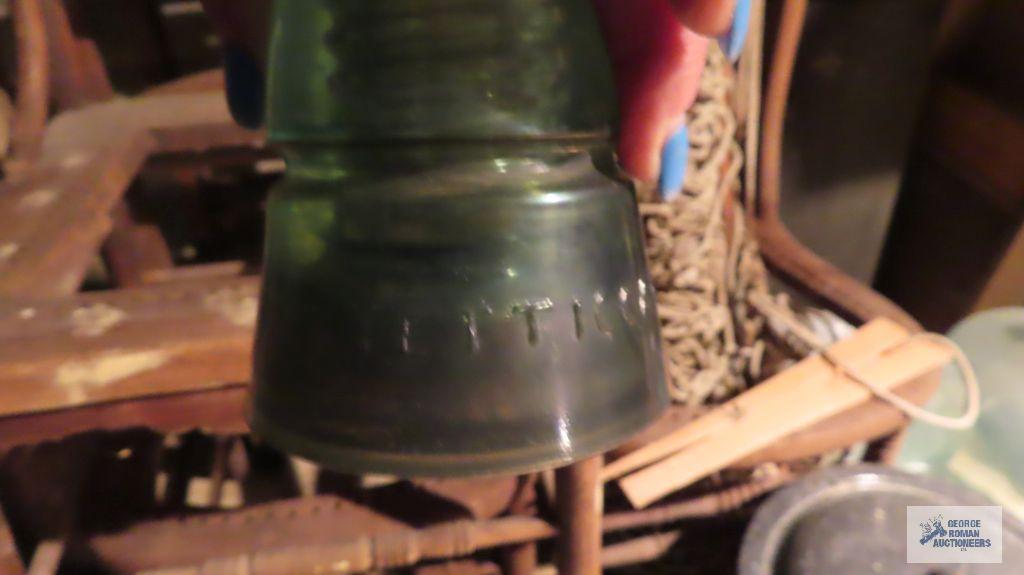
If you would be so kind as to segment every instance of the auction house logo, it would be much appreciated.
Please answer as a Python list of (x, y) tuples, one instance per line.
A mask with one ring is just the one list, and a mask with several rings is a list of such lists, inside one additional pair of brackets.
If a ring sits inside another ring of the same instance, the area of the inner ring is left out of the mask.
[(907, 563), (1002, 563), (1002, 509), (997, 506), (907, 506)]

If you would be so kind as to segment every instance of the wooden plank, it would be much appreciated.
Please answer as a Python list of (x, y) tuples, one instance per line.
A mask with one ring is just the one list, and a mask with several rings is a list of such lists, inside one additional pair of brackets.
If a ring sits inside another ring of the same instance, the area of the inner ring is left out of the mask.
[[(722, 413), (713, 413), (692, 425), (699, 433), (710, 424), (716, 426), (712, 434), (706, 435), (664, 460), (620, 480), (620, 487), (634, 505), (642, 507), (711, 473), (732, 464), (783, 437), (828, 417), (870, 400), (874, 396), (868, 389), (834, 367), (824, 359), (816, 356), (808, 359), (758, 386), (755, 390), (766, 389), (753, 402), (747, 393), (723, 406)], [(880, 355), (877, 360), (864, 365), (864, 360), (853, 362), (853, 366), (883, 387), (891, 389), (900, 383), (937, 370), (951, 359), (951, 349), (927, 340), (912, 340)], [(861, 340), (842, 350), (841, 358), (849, 357), (851, 347), (862, 357), (857, 349), (871, 344), (873, 340)], [(732, 422), (721, 426), (722, 417), (732, 417)], [(727, 415), (738, 412), (738, 417)]]
[[(787, 397), (779, 395), (778, 388), (784, 389), (791, 381), (806, 379), (814, 384), (821, 384), (833, 376), (833, 371), (821, 357), (809, 357), (783, 372), (754, 387), (730, 402), (668, 435), (640, 447), (634, 451), (606, 465), (603, 474), (604, 480), (611, 480), (670, 456), (686, 446), (734, 425), (738, 414), (743, 412), (746, 406), (763, 410), (773, 409), (774, 404)], [(836, 357), (855, 367), (861, 367), (884, 351), (906, 340), (910, 336), (905, 328), (889, 320), (879, 318), (857, 331), (849, 338), (835, 344), (831, 349)], [(784, 402), (779, 408), (786, 409)]]
[(245, 434), (249, 431), (245, 416), (248, 399), (248, 384), (240, 383), (214, 389), (207, 389), (164, 395), (134, 397), (121, 400), (59, 410), (12, 415), (0, 418), (0, 451), (20, 446), (59, 440), (75, 434), (96, 430), (119, 430), (133, 428), (147, 428), (163, 434), (178, 434), (198, 429), (217, 435)]
[[(908, 419), (904, 413), (884, 400), (874, 398), (868, 402), (833, 416), (824, 421), (795, 432), (763, 448), (756, 453), (730, 466), (750, 469), (766, 462), (795, 462), (849, 447), (857, 443), (885, 438), (905, 427)], [(925, 405), (938, 387), (941, 377), (941, 371), (936, 371), (911, 380), (899, 386), (897, 393), (902, 397), (918, 405)]]
[(249, 277), (208, 280), (85, 294), (66, 299), (43, 302), (0, 302), (0, 416), (63, 409), (131, 398), (221, 388), (250, 380), (251, 349), (257, 304), (258, 278)]

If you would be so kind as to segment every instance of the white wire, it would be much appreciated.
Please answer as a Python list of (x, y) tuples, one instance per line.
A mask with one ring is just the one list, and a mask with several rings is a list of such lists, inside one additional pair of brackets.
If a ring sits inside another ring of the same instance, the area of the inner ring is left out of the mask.
[(942, 335), (931, 333), (918, 333), (911, 336), (910, 340), (923, 339), (951, 348), (953, 355), (953, 359), (962, 376), (962, 380), (966, 393), (966, 408), (960, 416), (947, 416), (929, 411), (903, 398), (884, 387), (879, 385), (827, 351), (819, 348), (819, 352), (829, 361), (852, 378), (868, 388), (874, 395), (896, 407), (909, 417), (940, 428), (955, 430), (970, 429), (976, 422), (980, 413), (980, 390), (978, 380), (970, 362), (960, 347), (952, 340)]

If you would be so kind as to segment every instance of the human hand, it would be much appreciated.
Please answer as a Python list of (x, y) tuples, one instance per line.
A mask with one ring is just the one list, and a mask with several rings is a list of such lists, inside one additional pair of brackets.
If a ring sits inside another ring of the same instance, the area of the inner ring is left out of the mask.
[(617, 85), (620, 113), (618, 159), (623, 169), (634, 178), (643, 182), (657, 182), (662, 196), (668, 199), (681, 191), (686, 168), (689, 144), (684, 115), (695, 100), (705, 62), (709, 36), (719, 38), (724, 50), (734, 60), (738, 57), (746, 34), (751, 0), (592, 0), (602, 23)]

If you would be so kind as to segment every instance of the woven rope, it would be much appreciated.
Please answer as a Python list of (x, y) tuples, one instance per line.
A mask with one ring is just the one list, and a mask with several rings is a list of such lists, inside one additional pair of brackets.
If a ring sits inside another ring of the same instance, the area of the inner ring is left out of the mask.
[(668, 203), (645, 202), (639, 207), (644, 220), (648, 261), (657, 296), (671, 395), (678, 402), (696, 406), (729, 398), (763, 377), (766, 319), (748, 303), (750, 293), (757, 293), (785, 305), (785, 296), (772, 296), (768, 289), (768, 276), (754, 240), (746, 232), (739, 201), (732, 204), (735, 215), (729, 227), (723, 219), (726, 198), (739, 192), (744, 153), (736, 140), (736, 119), (728, 100), (735, 83), (731, 66), (720, 50), (713, 46), (709, 53), (697, 100), (687, 115), (691, 146), (686, 180), (681, 194)]
[[(689, 163), (682, 193), (668, 203), (644, 202), (639, 205), (645, 228), (647, 257), (657, 298), (671, 396), (675, 401), (695, 406), (723, 401), (762, 379), (767, 333), (784, 342), (797, 357), (817, 352), (877, 395), (912, 418), (948, 429), (965, 429), (975, 424), (980, 408), (978, 382), (966, 357), (953, 342), (936, 334), (916, 334), (914, 338), (925, 338), (951, 347), (968, 395), (964, 414), (953, 418), (929, 412), (880, 386), (827, 353), (828, 342), (823, 341), (797, 317), (784, 294), (773, 295), (768, 288), (768, 275), (754, 239), (746, 233), (739, 195), (744, 155), (736, 139), (736, 120), (728, 99), (734, 87), (734, 73), (724, 54), (712, 44), (696, 102), (686, 116), (690, 137)], [(733, 196), (731, 226), (724, 219), (726, 199)]]

